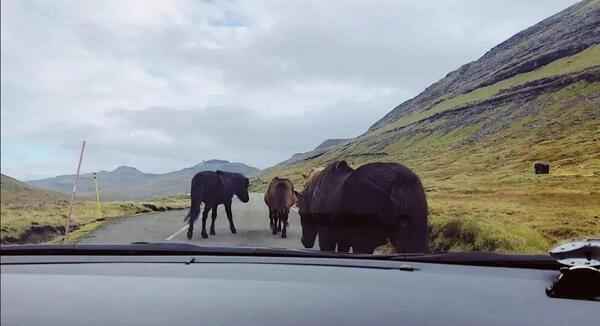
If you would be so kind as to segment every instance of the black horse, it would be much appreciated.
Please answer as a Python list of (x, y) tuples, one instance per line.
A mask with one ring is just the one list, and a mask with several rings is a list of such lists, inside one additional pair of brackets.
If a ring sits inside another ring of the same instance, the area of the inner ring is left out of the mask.
[(313, 174), (306, 184), (303, 192), (297, 194), (298, 200), (297, 204), (301, 218), (302, 234), (301, 241), (306, 248), (312, 248), (318, 233), (320, 250), (329, 251), (348, 252), (350, 248), (356, 253), (372, 253), (376, 247), (390, 241), (398, 252), (422, 253), (427, 251), (427, 203), (424, 189), (417, 175), (404, 166), (394, 163), (372, 163), (364, 165), (355, 170), (344, 161), (336, 161), (318, 173)]
[(220, 171), (204, 171), (196, 174), (191, 181), (191, 204), (189, 212), (185, 219), (189, 224), (187, 235), (188, 239), (192, 239), (194, 224), (200, 213), (201, 202), (205, 204), (202, 216), (202, 228), (201, 235), (204, 239), (209, 237), (206, 231), (206, 221), (210, 210), (212, 210), (212, 221), (210, 229), (210, 234), (215, 236), (215, 222), (217, 215), (217, 206), (224, 203), (231, 231), (234, 235), (237, 231), (233, 222), (232, 210), (231, 207), (233, 195), (236, 195), (242, 202), (247, 203), (249, 199), (248, 186), (249, 188), (249, 179), (240, 174)]

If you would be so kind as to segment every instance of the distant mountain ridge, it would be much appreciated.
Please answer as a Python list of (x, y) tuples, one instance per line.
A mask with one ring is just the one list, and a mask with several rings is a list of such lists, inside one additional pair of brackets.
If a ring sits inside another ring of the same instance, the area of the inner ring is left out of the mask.
[(328, 139), (324, 141), (319, 145), (312, 150), (307, 152), (301, 153), (297, 153), (293, 154), (290, 158), (284, 161), (277, 164), (276, 166), (284, 166), (300, 162), (306, 160), (313, 159), (323, 154), (334, 147), (351, 141), (351, 138), (335, 138), (333, 139)]
[[(202, 171), (214, 171), (219, 170), (230, 172), (239, 173), (249, 177), (256, 175), (260, 170), (242, 163), (215, 159), (202, 162), (194, 166), (171, 172), (160, 174), (145, 173), (132, 166), (120, 166), (111, 171), (103, 171), (97, 172), (97, 176), (102, 198), (108, 200), (125, 200), (140, 199), (180, 194), (189, 192), (190, 182), (195, 174)], [(28, 184), (40, 188), (65, 193), (71, 193), (74, 175), (62, 175), (57, 177), (28, 181)], [(95, 197), (95, 188), (92, 172), (80, 175), (80, 180), (78, 194), (84, 197)]]

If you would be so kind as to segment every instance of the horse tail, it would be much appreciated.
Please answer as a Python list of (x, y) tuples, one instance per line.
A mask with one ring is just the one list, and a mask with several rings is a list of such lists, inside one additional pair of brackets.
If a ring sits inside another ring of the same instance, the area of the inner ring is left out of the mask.
[(274, 215), (276, 218), (277, 219), (283, 219), (286, 214), (286, 209), (284, 208), (279, 207), (274, 209)]
[(189, 211), (186, 217), (184, 218), (184, 222), (188, 222), (191, 224), (196, 223), (194, 222), (198, 219), (200, 212), (200, 208), (202, 200), (201, 195), (202, 197), (202, 189), (195, 189), (194, 185), (192, 185), (191, 198), (191, 202)]
[[(277, 209), (281, 210), (287, 208), (289, 202), (293, 201), (294, 194), (291, 190), (286, 183), (281, 182), (275, 186), (274, 197), (274, 203)], [(281, 214), (283, 212), (278, 212)]]
[(286, 207), (288, 206), (284, 207), (280, 213), (282, 215), (280, 215), (282, 220), (286, 225), (287, 226), (288, 224), (289, 210), (290, 209)]

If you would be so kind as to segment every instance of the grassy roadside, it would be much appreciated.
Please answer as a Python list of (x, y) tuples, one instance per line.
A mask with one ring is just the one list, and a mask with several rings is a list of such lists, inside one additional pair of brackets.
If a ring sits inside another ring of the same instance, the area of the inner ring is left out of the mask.
[[(64, 199), (50, 198), (43, 200), (17, 200), (4, 192), (0, 210), (1, 225), (0, 232), (0, 240), (1, 244), (20, 243), (59, 242), (63, 241), (65, 219), (68, 213), (69, 205), (68, 201)], [(151, 212), (187, 208), (190, 200), (182, 196), (171, 197), (144, 201), (120, 201), (106, 202), (102, 204), (102, 217), (98, 211), (95, 201), (79, 201), (74, 205), (73, 214), (72, 231), (65, 241), (71, 243), (76, 242), (87, 234), (113, 218)]]
[[(481, 175), (460, 175), (446, 180), (427, 174), (421, 176), (427, 192), (429, 208), (429, 232), (430, 250), (434, 252), (461, 251), (488, 251), (510, 253), (544, 253), (554, 245), (568, 240), (600, 235), (600, 177), (590, 176), (538, 176), (524, 173), (521, 175), (498, 179), (493, 175), (485, 177)], [(254, 186), (257, 190), (261, 188), (261, 182), (255, 182)], [(382, 252), (391, 252), (390, 248), (382, 248)], [(296, 187), (302, 190), (302, 183), (297, 183)]]

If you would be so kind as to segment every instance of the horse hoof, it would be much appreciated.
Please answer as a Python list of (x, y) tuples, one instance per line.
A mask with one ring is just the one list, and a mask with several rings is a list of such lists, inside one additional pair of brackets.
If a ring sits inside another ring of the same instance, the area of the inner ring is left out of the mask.
[(236, 234), (237, 232), (235, 228), (232, 228), (231, 231), (232, 234)]
[(287, 235), (282, 233), (281, 237), (283, 238), (287, 238)]
[(210, 235), (216, 235), (215, 231), (213, 230), (211, 230), (210, 233)]
[(190, 240), (192, 239), (193, 233), (188, 231), (187, 234), (187, 239)]
[(208, 239), (208, 234), (204, 233), (201, 234), (202, 238), (206, 239), (207, 237)]

